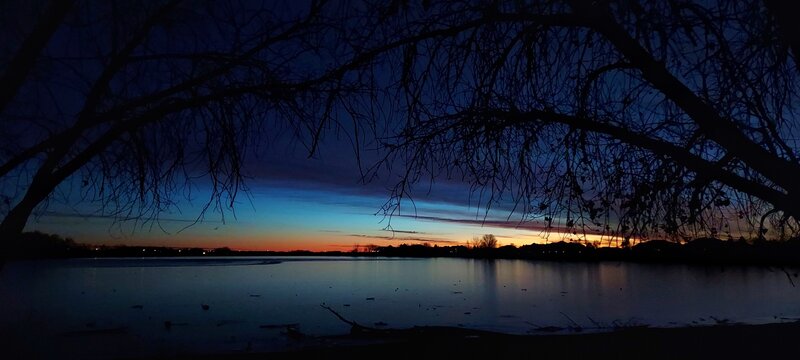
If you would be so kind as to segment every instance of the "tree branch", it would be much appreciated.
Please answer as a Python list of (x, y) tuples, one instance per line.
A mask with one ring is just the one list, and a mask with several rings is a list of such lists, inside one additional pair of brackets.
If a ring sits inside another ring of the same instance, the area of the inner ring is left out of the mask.
[(2, 114), (10, 101), (15, 97), (31, 70), (34, 66), (37, 58), (59, 26), (71, 8), (75, 1), (73, 0), (52, 0), (47, 6), (44, 14), (31, 33), (26, 39), (0, 78), (0, 114)]
[(580, 1), (571, 1), (576, 12), (592, 18), (592, 27), (601, 33), (641, 72), (642, 76), (691, 117), (709, 138), (720, 145), (738, 158), (792, 195), (800, 193), (796, 179), (800, 178), (800, 167), (796, 164), (767, 151), (742, 133), (732, 121), (722, 118), (712, 107), (694, 94), (690, 89), (667, 70), (663, 63), (656, 61), (650, 53), (646, 50), (621, 26), (613, 20), (607, 9), (601, 9)]
[(512, 122), (506, 125), (519, 124), (536, 120), (567, 125), (571, 127), (606, 135), (624, 142), (650, 151), (655, 154), (667, 156), (688, 169), (709, 178), (714, 179), (735, 189), (753, 195), (771, 203), (796, 218), (800, 218), (800, 207), (788, 198), (784, 193), (727, 171), (718, 164), (704, 159), (683, 148), (664, 141), (651, 138), (643, 134), (638, 133), (608, 123), (546, 111), (535, 111), (519, 112), (494, 110), (484, 112), (464, 115), (469, 116), (484, 116)]

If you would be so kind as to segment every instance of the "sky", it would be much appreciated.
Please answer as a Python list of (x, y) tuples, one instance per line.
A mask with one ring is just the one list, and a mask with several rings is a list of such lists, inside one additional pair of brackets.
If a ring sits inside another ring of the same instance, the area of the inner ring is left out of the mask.
[(194, 216), (200, 207), (189, 203), (182, 205), (180, 214), (163, 214), (159, 225), (148, 222), (138, 224), (115, 221), (109, 218), (65, 212), (50, 211), (31, 222), (27, 229), (60, 234), (86, 243), (109, 245), (135, 245), (208, 248), (225, 247), (241, 250), (309, 250), (316, 251), (351, 250), (355, 247), (369, 245), (427, 244), (442, 246), (465, 245), (467, 241), (484, 234), (494, 234), (501, 245), (519, 245), (572, 239), (576, 236), (554, 232), (546, 233), (536, 222), (520, 222), (518, 217), (501, 210), (491, 210), (484, 219), (485, 208), (441, 201), (415, 200), (416, 209), (403, 210), (391, 217), (384, 216), (381, 207), (390, 195), (360, 194), (315, 183), (262, 182), (253, 187), (247, 198), (243, 195), (235, 207), (235, 218), (229, 212), (223, 221), (218, 214), (207, 214), (202, 222), (194, 223)]
[[(573, 188), (558, 181), (569, 167), (590, 159), (559, 155), (578, 132), (542, 120), (504, 134), (487, 125), (479, 145), (455, 136), (451, 139), (467, 148), (450, 152), (445, 142), (422, 142), (442, 145), (437, 161), (411, 160), (428, 172), (455, 173), (469, 166), (502, 168), (483, 154), (495, 135), (507, 146), (495, 146), (499, 159), (533, 143), (532, 171), (521, 180), (542, 191), (531, 205), (517, 207), (511, 198), (488, 202), (489, 194), (465, 181), (441, 178), (416, 183), (410, 196), (388, 214), (384, 211), (405, 165), (397, 164), (377, 170), (376, 177), (362, 182), (362, 172), (384, 156), (375, 135), (405, 151), (402, 134), (411, 128), (409, 118), (423, 119), (471, 108), (472, 99), (483, 99), (483, 59), (466, 58), (451, 63), (476, 70), (450, 72), (424, 70), (426, 61), (440, 65), (433, 50), (395, 49), (375, 58), (375, 64), (359, 65), (334, 77), (348, 59), (359, 59), (362, 49), (381, 48), (386, 40), (409, 35), (392, 20), (378, 26), (369, 12), (354, 11), (364, 16), (351, 17), (346, 4), (333, 2), (323, 13), (321, 25), (333, 21), (337, 26), (296, 27), (311, 11), (308, 2), (254, 1), (183, 3), (170, 10), (139, 38), (139, 23), (164, 10), (155, 2), (129, 3), (88, 3), (65, 18), (42, 51), (41, 59), (6, 111), (0, 134), (0, 155), (24, 154), (25, 149), (56, 134), (79, 128), (69, 150), (46, 150), (64, 167), (81, 152), (103, 143), (101, 134), (124, 134), (57, 189), (55, 196), (39, 207), (25, 229), (57, 234), (86, 243), (108, 245), (145, 245), (263, 250), (348, 250), (370, 244), (385, 246), (403, 244), (460, 245), (486, 234), (496, 235), (501, 245), (583, 240), (611, 246), (620, 240), (593, 233), (560, 232), (567, 219), (553, 219), (554, 228), (547, 228), (544, 217), (532, 218), (516, 209), (551, 210), (548, 198), (567, 198)], [(111, 210), (118, 194), (159, 202), (173, 175), (187, 177), (229, 174), (241, 164), (248, 190), (239, 193), (231, 208), (203, 210), (212, 193), (208, 179), (168, 190), (178, 198), (154, 219), (120, 220), (103, 211), (102, 201), (109, 201)], [(512, 109), (541, 106), (539, 96), (550, 97), (569, 113), (572, 86), (518, 86), (502, 79), (495, 85), (500, 94), (487, 96)], [(0, 41), (0, 58), (15, 51), (39, 17), (41, 4), (0, 4), (0, 30), (14, 41)], [(635, 173), (641, 163), (658, 165), (664, 160), (650, 161), (648, 152), (615, 145), (590, 154), (602, 164), (617, 161), (611, 180), (650, 179)], [(7, 176), (0, 176), (0, 215), (21, 200), (45, 155), (38, 153)], [(634, 180), (629, 189), (618, 190), (603, 172), (587, 171), (579, 177), (586, 194), (613, 194), (605, 206), (620, 206), (626, 190), (639, 190)], [(143, 122), (151, 109), (170, 109), (174, 102), (189, 104), (209, 93), (221, 97), (200, 108), (193, 108)], [(134, 43), (131, 55), (110, 79), (102, 80), (120, 43)], [(227, 146), (249, 147), (251, 140), (260, 144), (241, 161)], [(413, 24), (415, 15), (427, 22), (424, 6), (401, 16), (400, 24)], [(610, 96), (642, 82), (634, 78), (633, 85), (624, 85), (626, 80), (609, 80)], [(659, 114), (660, 94), (640, 104), (650, 114)], [(248, 58), (230, 69), (218, 61), (234, 54)], [(327, 126), (318, 147), (301, 138)], [(252, 89), (253, 81), (260, 85), (229, 102), (227, 89)], [(678, 121), (664, 132), (695, 133)], [(525, 194), (525, 187), (500, 181), (498, 187)], [(447, 134), (447, 127), (430, 129), (411, 136)], [(312, 84), (319, 76), (320, 84), (281, 92), (287, 84)], [(713, 220), (726, 225), (734, 213), (718, 213)], [(413, 67), (395, 59), (401, 52), (415, 60)], [(552, 74), (554, 80), (568, 77), (570, 65)], [(516, 182), (517, 171), (501, 172), (507, 181)], [(470, 176), (487, 177), (499, 172), (477, 170)], [(214, 69), (206, 80), (197, 74), (208, 66)], [(569, 191), (550, 196), (550, 185)], [(604, 221), (613, 224), (618, 217), (613, 210)], [(82, 200), (92, 190), (99, 202)], [(130, 133), (111, 131), (119, 126), (133, 128)], [(403, 77), (418, 85), (404, 89)], [(176, 171), (172, 159), (187, 166)], [(88, 96), (100, 88), (101, 98)], [(542, 184), (532, 178), (545, 174)], [(719, 154), (705, 154), (716, 162)], [(468, 154), (463, 162), (454, 154)], [(601, 181), (585, 181), (589, 175)], [(173, 94), (163, 98), (152, 94)]]
[[(513, 211), (514, 205), (508, 198), (489, 205), (486, 194), (462, 181), (443, 179), (416, 184), (410, 198), (403, 199), (398, 210), (388, 215), (381, 209), (391, 198), (391, 189), (400, 178), (389, 169), (379, 171), (376, 178), (366, 183), (360, 181), (361, 169), (374, 163), (382, 155), (374, 144), (360, 144), (362, 167), (358, 164), (348, 135), (331, 131), (325, 134), (317, 151), (310, 157), (306, 145), (292, 135), (289, 124), (283, 124), (283, 129), (267, 128), (270, 138), (261, 139), (264, 145), (248, 155), (243, 170), (247, 178), (248, 191), (239, 193), (231, 210), (201, 212), (210, 192), (208, 182), (198, 181), (189, 188), (175, 191), (191, 190), (191, 197), (180, 199), (167, 210), (159, 214), (159, 220), (141, 219), (123, 221), (100, 211), (99, 203), (82, 200), (68, 188), (81, 189), (79, 174), (75, 175), (55, 192), (60, 194), (36, 211), (36, 216), (28, 221), (26, 230), (53, 233), (72, 238), (79, 242), (102, 245), (143, 245), (214, 248), (219, 247), (247, 250), (348, 250), (369, 244), (390, 245), (427, 243), (431, 245), (463, 245), (474, 238), (487, 234), (494, 234), (502, 246), (577, 239), (577, 234), (559, 232), (558, 228), (545, 231), (543, 221), (525, 219), (523, 214)], [(73, 119), (67, 114), (78, 113), (83, 105), (84, 90), (72, 88), (75, 81), (68, 71), (54, 71), (60, 86), (49, 86), (56, 82), (53, 78), (45, 82), (47, 91), (56, 94), (47, 101), (32, 90), (36, 102), (43, 101), (49, 105), (36, 106), (47, 115), (42, 117), (64, 118), (70, 125)], [(92, 36), (92, 43), (85, 40), (82, 27), (57, 32), (47, 51), (50, 56), (65, 56), (75, 62), (72, 52), (91, 51), (105, 39)], [(2, 135), (21, 143), (34, 142), (35, 136), (25, 134), (37, 129), (21, 127), (16, 132)], [(91, 75), (102, 69), (95, 64), (83, 61), (81, 70)], [(283, 4), (277, 8), (287, 17), (297, 11), (296, 6)], [(152, 35), (156, 47), (169, 43), (167, 35)], [(4, 183), (11, 197), (20, 197), (13, 184)], [(151, 86), (160, 77), (155, 74), (140, 81)], [(195, 24), (190, 16), (185, 26), (198, 26), (205, 31), (211, 29)], [(590, 234), (584, 237), (589, 240), (609, 240)], [(207, 42), (212, 46), (225, 38)], [(62, 125), (54, 120), (54, 129)], [(191, 43), (176, 42), (191, 47)], [(311, 68), (324, 66), (311, 64)]]
[[(391, 198), (390, 187), (396, 179), (389, 173), (367, 183), (360, 182), (360, 171), (351, 150), (344, 140), (330, 137), (314, 157), (309, 158), (304, 148), (288, 138), (280, 139), (248, 162), (245, 170), (252, 177), (247, 183), (249, 190), (238, 195), (232, 208), (222, 213), (207, 210), (201, 221), (195, 223), (209, 191), (202, 182), (196, 185), (191, 200), (183, 199), (170, 210), (161, 214), (158, 221), (124, 221), (97, 214), (97, 204), (73, 199), (52, 203), (27, 225), (26, 230), (60, 234), (80, 242), (101, 245), (129, 245), (214, 248), (225, 247), (240, 250), (276, 250), (348, 251), (370, 245), (426, 244), (441, 246), (464, 245), (475, 237), (493, 233), (501, 245), (519, 245), (577, 239), (575, 234), (544, 230), (542, 221), (523, 221), (522, 214), (512, 211), (512, 204), (505, 202), (492, 204), (488, 210), (478, 191), (471, 191), (468, 183), (453, 181), (422, 182), (412, 193), (412, 198), (403, 200), (395, 213), (387, 217), (382, 208)], [(609, 240), (589, 233), (588, 240)]]

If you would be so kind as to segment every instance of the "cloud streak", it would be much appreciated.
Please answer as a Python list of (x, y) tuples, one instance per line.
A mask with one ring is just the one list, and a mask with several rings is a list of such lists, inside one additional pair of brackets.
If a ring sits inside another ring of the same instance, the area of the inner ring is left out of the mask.
[(378, 240), (391, 241), (395, 241), (399, 242), (404, 241), (408, 241), (433, 243), (454, 244), (459, 244), (459, 242), (454, 240), (448, 240), (432, 238), (422, 237), (406, 237), (384, 236), (379, 235), (357, 234), (348, 234), (345, 236), (355, 237)]
[(142, 221), (163, 222), (192, 223), (221, 223), (221, 221), (215, 220), (202, 219), (199, 221), (194, 218), (189, 219), (185, 218), (163, 217), (157, 217), (151, 218), (146, 216), (136, 217), (126, 217), (114, 215), (90, 214), (71, 213), (55, 211), (45, 211), (43, 215), (47, 217), (58, 218), (98, 219), (120, 221), (134, 221), (138, 220)]
[[(485, 227), (491, 227), (520, 230), (547, 232), (571, 233), (577, 229), (560, 226), (548, 226), (531, 222), (513, 222), (488, 219), (484, 220), (446, 217), (440, 216), (408, 215), (396, 215), (402, 217), (417, 220), (436, 222), (442, 222), (467, 225)], [(594, 229), (583, 229), (579, 232), (594, 235), (603, 235), (604, 232)]]
[[(371, 202), (368, 206), (377, 212), (391, 197), (390, 189), (396, 185), (397, 174), (386, 168), (381, 168), (376, 175), (365, 182), (361, 175), (364, 167), (374, 164), (382, 156), (374, 150), (367, 151), (362, 149), (362, 164), (361, 168), (353, 156), (352, 144), (342, 139), (329, 138), (321, 144), (318, 153), (310, 159), (305, 148), (297, 144), (287, 143), (285, 139), (279, 139), (270, 151), (264, 151), (257, 157), (248, 161), (246, 172), (256, 183), (269, 184), (300, 189), (323, 191), (367, 197), (384, 201)], [(476, 208), (486, 206), (485, 198), (481, 201), (469, 182), (456, 179), (437, 178), (433, 183), (422, 181), (414, 185), (414, 189), (402, 201), (407, 204), (417, 201), (446, 204)], [(513, 210), (513, 203), (502, 201), (491, 205), (493, 209), (508, 211)], [(348, 205), (352, 198), (343, 205)]]
[(382, 229), (382, 231), (393, 232), (391, 233), (410, 234), (428, 234), (428, 233), (416, 231), (406, 230), (386, 229)]

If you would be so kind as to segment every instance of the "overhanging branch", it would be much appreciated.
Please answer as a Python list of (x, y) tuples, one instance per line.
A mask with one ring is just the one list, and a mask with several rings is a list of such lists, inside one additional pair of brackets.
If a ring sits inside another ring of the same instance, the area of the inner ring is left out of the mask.
[(605, 122), (595, 121), (590, 119), (546, 111), (535, 110), (522, 112), (498, 110), (490, 110), (482, 112), (464, 113), (463, 116), (475, 116), (493, 118), (506, 122), (507, 127), (533, 121), (539, 121), (562, 124), (578, 129), (606, 135), (632, 145), (649, 151), (655, 154), (666, 156), (690, 170), (710, 179), (714, 179), (732, 188), (755, 196), (767, 201), (796, 218), (800, 215), (799, 206), (788, 199), (785, 193), (749, 179), (744, 178), (723, 168), (720, 164), (712, 162), (690, 152), (686, 149), (662, 140), (654, 139), (645, 135)]
[(580, 1), (572, 1), (576, 13), (591, 17), (592, 27), (598, 31), (639, 70), (644, 78), (691, 117), (707, 136), (726, 150), (790, 194), (800, 193), (800, 188), (796, 179), (800, 178), (800, 166), (766, 150), (741, 132), (733, 122), (720, 116), (714, 108), (702, 100), (690, 89), (667, 70), (664, 64), (658, 61), (645, 49), (620, 25), (612, 18), (607, 9), (596, 7)]

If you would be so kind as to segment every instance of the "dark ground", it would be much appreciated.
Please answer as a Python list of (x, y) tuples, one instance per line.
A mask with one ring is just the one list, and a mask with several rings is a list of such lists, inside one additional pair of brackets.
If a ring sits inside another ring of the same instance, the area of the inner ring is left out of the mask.
[(277, 353), (249, 354), (245, 353), (207, 356), (187, 356), (183, 358), (218, 359), (230, 358), (239, 359), (321, 359), (334, 358), (357, 359), (404, 358), (410, 359), (435, 357), (453, 359), (463, 358), (510, 359), (683, 359), (691, 358), (704, 359), (793, 359), (800, 356), (800, 322), (762, 325), (736, 325), (663, 329), (651, 328), (626, 329), (607, 333), (556, 335), (517, 336), (450, 328), (421, 328), (416, 331), (400, 331), (399, 335), (378, 339), (353, 336), (318, 338), (314, 340), (320, 343), (296, 351)]

